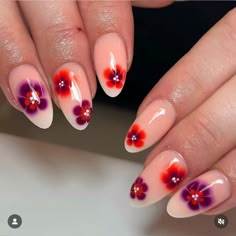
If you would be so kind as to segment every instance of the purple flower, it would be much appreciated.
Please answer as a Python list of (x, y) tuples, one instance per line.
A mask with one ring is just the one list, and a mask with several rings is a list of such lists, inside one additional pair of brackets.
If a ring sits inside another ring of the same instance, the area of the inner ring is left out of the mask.
[(200, 183), (201, 182), (196, 180), (187, 185), (187, 187), (183, 190), (181, 195), (184, 201), (186, 201), (190, 209), (194, 210), (195, 211), (200, 209), (203, 208), (209, 207), (209, 206), (212, 202), (211, 192), (209, 188), (206, 184)]
[(28, 80), (28, 81), (24, 83), (20, 86), (19, 91), (18, 101), (24, 111), (29, 114), (34, 114), (38, 112), (39, 110), (43, 110), (46, 109), (48, 103), (46, 98), (45, 97), (44, 90), (41, 84), (40, 84), (36, 82), (32, 82)]
[(83, 100), (81, 104), (82, 105), (77, 105), (73, 110), (74, 115), (77, 117), (76, 120), (76, 122), (80, 125), (84, 125), (85, 123), (89, 123), (92, 115), (92, 108), (90, 102), (87, 100)]

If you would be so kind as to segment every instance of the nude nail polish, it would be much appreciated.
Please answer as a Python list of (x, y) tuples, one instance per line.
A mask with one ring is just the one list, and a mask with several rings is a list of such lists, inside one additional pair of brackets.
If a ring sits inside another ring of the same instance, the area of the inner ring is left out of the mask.
[(48, 128), (51, 125), (53, 117), (53, 111), (51, 99), (46, 86), (44, 82), (36, 68), (31, 65), (20, 65), (12, 70), (9, 75), (9, 86), (15, 99), (26, 116), (33, 123), (37, 126), (44, 129)]
[(137, 207), (142, 207), (147, 206), (156, 202), (157, 202), (169, 194), (176, 189), (179, 185), (185, 178), (187, 174), (187, 166), (182, 156), (178, 153), (174, 151), (169, 150), (161, 153), (155, 158), (151, 162), (142, 172), (133, 184), (130, 191), (131, 205)]
[(115, 97), (119, 95), (125, 83), (126, 78), (127, 66), (127, 55), (125, 46), (123, 41), (120, 36), (116, 33), (107, 33), (97, 39), (94, 49), (94, 60), (96, 72), (100, 83), (105, 93), (111, 97)]
[(226, 200), (231, 194), (231, 190), (229, 182), (225, 175), (217, 170), (212, 170), (204, 174), (193, 180), (178, 191), (176, 192), (170, 200), (167, 206), (167, 212), (172, 216), (178, 218), (182, 218), (189, 217), (200, 214), (216, 206)]
[(134, 153), (146, 149), (162, 138), (167, 132), (175, 122), (175, 111), (171, 103), (165, 100), (156, 100), (147, 106), (145, 110), (138, 116), (130, 128), (126, 136), (125, 143), (125, 147), (128, 152)]
[(58, 68), (53, 78), (54, 91), (57, 97), (58, 102), (66, 118), (71, 125), (76, 129), (80, 130), (84, 130), (88, 125), (91, 119), (92, 113), (92, 103), (91, 96), (86, 75), (82, 67), (75, 63), (67, 63)]

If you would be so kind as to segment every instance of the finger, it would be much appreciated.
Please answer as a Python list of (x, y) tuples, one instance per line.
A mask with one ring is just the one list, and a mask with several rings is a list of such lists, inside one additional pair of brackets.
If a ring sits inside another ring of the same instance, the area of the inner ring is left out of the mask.
[(190, 182), (174, 194), (174, 195), (170, 200), (167, 206), (167, 212), (172, 216), (178, 218), (182, 218), (189, 217), (203, 213), (208, 210), (212, 208), (217, 206), (228, 199), (230, 197), (232, 189), (229, 181), (225, 175), (221, 172), (217, 170), (211, 170), (199, 176)]
[(0, 57), (1, 65), (0, 63), (1, 86), (7, 98), (11, 104), (17, 104), (17, 107), (36, 125), (41, 128), (47, 128), (51, 125), (53, 113), (50, 96), (46, 85), (43, 79), (44, 75), (38, 59), (34, 45), (22, 21), (16, 2), (12, 1), (5, 1), (1, 3), (0, 14)]
[[(145, 201), (136, 201), (133, 203), (139, 206), (148, 205), (159, 200), (176, 189), (181, 182), (185, 183), (208, 169), (219, 159), (235, 147), (236, 139), (236, 127), (235, 123), (236, 111), (236, 106), (235, 102), (236, 96), (235, 92), (236, 80), (236, 75), (217, 91), (203, 104), (188, 116), (171, 129), (170, 131), (149, 156), (144, 169), (140, 176), (149, 188), (148, 196)], [(170, 186), (173, 188), (168, 188)]]
[(91, 118), (92, 112), (92, 96), (94, 96), (96, 88), (96, 82), (91, 60), (89, 46), (87, 39), (79, 13), (76, 2), (68, 1), (45, 1), (41, 2), (33, 1), (31, 2), (20, 2), (23, 11), (28, 21), (38, 52), (42, 64), (46, 74), (53, 88), (55, 98), (67, 119), (74, 128), (81, 130), (86, 128)]
[(131, 5), (129, 1), (79, 1), (79, 6), (86, 29), (92, 50), (96, 72), (100, 83), (103, 89), (109, 96), (114, 97), (120, 93), (123, 87), (125, 82), (127, 69), (130, 67), (133, 55), (133, 22)]
[(175, 1), (171, 0), (157, 0), (155, 1), (151, 0), (149, 1), (132, 1), (132, 5), (137, 7), (150, 8), (164, 7), (173, 3)]
[[(236, 32), (236, 27), (235, 23), (236, 17), (236, 8), (230, 12), (218, 23), (193, 47), (191, 51), (182, 58), (158, 83), (144, 100), (139, 109), (137, 117), (133, 124), (137, 124), (146, 134), (146, 140), (141, 147), (137, 147), (133, 144), (129, 145), (126, 138), (126, 149), (131, 152), (137, 152), (147, 148), (162, 138), (171, 127), (189, 114), (197, 107), (201, 104), (212, 94), (236, 73), (236, 40), (235, 36)], [(155, 117), (156, 113), (161, 112), (165, 114)], [(132, 130), (132, 124), (130, 131)]]
[(231, 186), (231, 194), (229, 198), (221, 204), (213, 208), (206, 212), (204, 213), (210, 215), (214, 214), (219, 214), (228, 210), (236, 206), (236, 149), (233, 149), (232, 151), (227, 154), (214, 165), (211, 169), (216, 169), (222, 172), (227, 178), (230, 182)]

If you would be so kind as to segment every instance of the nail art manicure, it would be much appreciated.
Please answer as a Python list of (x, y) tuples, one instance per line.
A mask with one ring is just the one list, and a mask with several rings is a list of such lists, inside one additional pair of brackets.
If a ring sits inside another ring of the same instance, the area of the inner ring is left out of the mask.
[(51, 125), (53, 117), (53, 111), (52, 106), (51, 99), (47, 90), (46, 86), (38, 72), (33, 66), (29, 65), (22, 65), (17, 67), (10, 72), (9, 77), (9, 85), (13, 95), (16, 100), (24, 113), (35, 125), (43, 129), (47, 128)]
[(181, 182), (185, 179), (187, 172), (187, 167), (185, 162), (182, 156), (178, 152), (168, 150), (159, 154), (142, 172), (136, 180), (132, 186), (130, 192), (131, 201), (131, 205), (138, 207), (143, 207), (154, 203), (160, 200), (169, 194), (178, 187)]
[(214, 207), (224, 201), (230, 196), (231, 192), (230, 185), (226, 177), (220, 171), (214, 170), (206, 173), (193, 180), (177, 192), (170, 200), (167, 206), (167, 210), (170, 215), (177, 218), (181, 218), (194, 216), (204, 212)]
[(164, 100), (157, 100), (152, 103), (148, 105), (144, 111), (138, 116), (129, 130), (126, 137), (125, 143), (125, 147), (127, 151), (133, 153), (138, 152), (145, 149), (149, 147), (162, 138), (175, 122), (175, 111), (172, 105), (168, 101)]
[(112, 97), (116, 97), (121, 91), (124, 85), (126, 79), (127, 63), (127, 58), (125, 46), (123, 41), (118, 34), (114, 33), (109, 33), (102, 36), (96, 41), (94, 51), (94, 58), (96, 71), (101, 85), (106, 94)]
[(80, 65), (73, 63), (67, 63), (59, 68), (54, 76), (53, 80), (55, 93), (57, 97), (59, 104), (65, 116), (71, 125), (75, 128), (79, 130), (85, 129), (88, 125), (91, 119), (93, 108), (92, 110), (92, 105), (91, 96), (86, 76), (84, 71)]

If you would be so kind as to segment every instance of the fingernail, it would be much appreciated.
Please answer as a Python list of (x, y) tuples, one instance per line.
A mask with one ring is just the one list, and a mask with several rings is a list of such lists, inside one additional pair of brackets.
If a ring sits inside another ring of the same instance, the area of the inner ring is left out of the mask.
[(145, 149), (149, 147), (162, 138), (175, 122), (175, 111), (171, 103), (165, 100), (157, 100), (152, 103), (148, 105), (144, 111), (138, 116), (132, 125), (127, 134), (125, 142), (125, 147), (127, 151), (133, 153), (138, 152)]
[(126, 79), (127, 65), (127, 58), (126, 49), (123, 41), (117, 33), (107, 33), (97, 39), (94, 49), (94, 59), (96, 72), (101, 85), (106, 94), (111, 97), (116, 97), (121, 91), (124, 85)]
[(177, 152), (168, 150), (159, 154), (143, 171), (136, 180), (133, 184), (130, 191), (131, 203), (132, 206), (141, 207), (147, 206), (156, 202), (160, 200), (166, 196), (171, 192), (176, 189), (186, 176), (187, 172), (187, 167), (185, 161), (181, 155)]
[(75, 63), (67, 63), (58, 68), (53, 78), (54, 89), (60, 106), (66, 118), (71, 125), (75, 128), (79, 130), (85, 129), (88, 125), (90, 121), (92, 114), (92, 105), (91, 96), (86, 75), (82, 67)]
[(53, 111), (51, 99), (48, 92), (45, 84), (38, 71), (31, 65), (20, 65), (12, 70), (9, 75), (9, 86), (16, 101), (18, 102), (19, 106), (32, 123), (41, 128), (46, 129), (51, 125), (53, 117)]
[(230, 196), (231, 192), (229, 181), (227, 179), (224, 174), (216, 170), (212, 170), (200, 176), (192, 181), (175, 193), (175, 194), (170, 200), (167, 206), (167, 212), (172, 216), (178, 218), (190, 217), (196, 215), (200, 214), (214, 207), (224, 201)]

